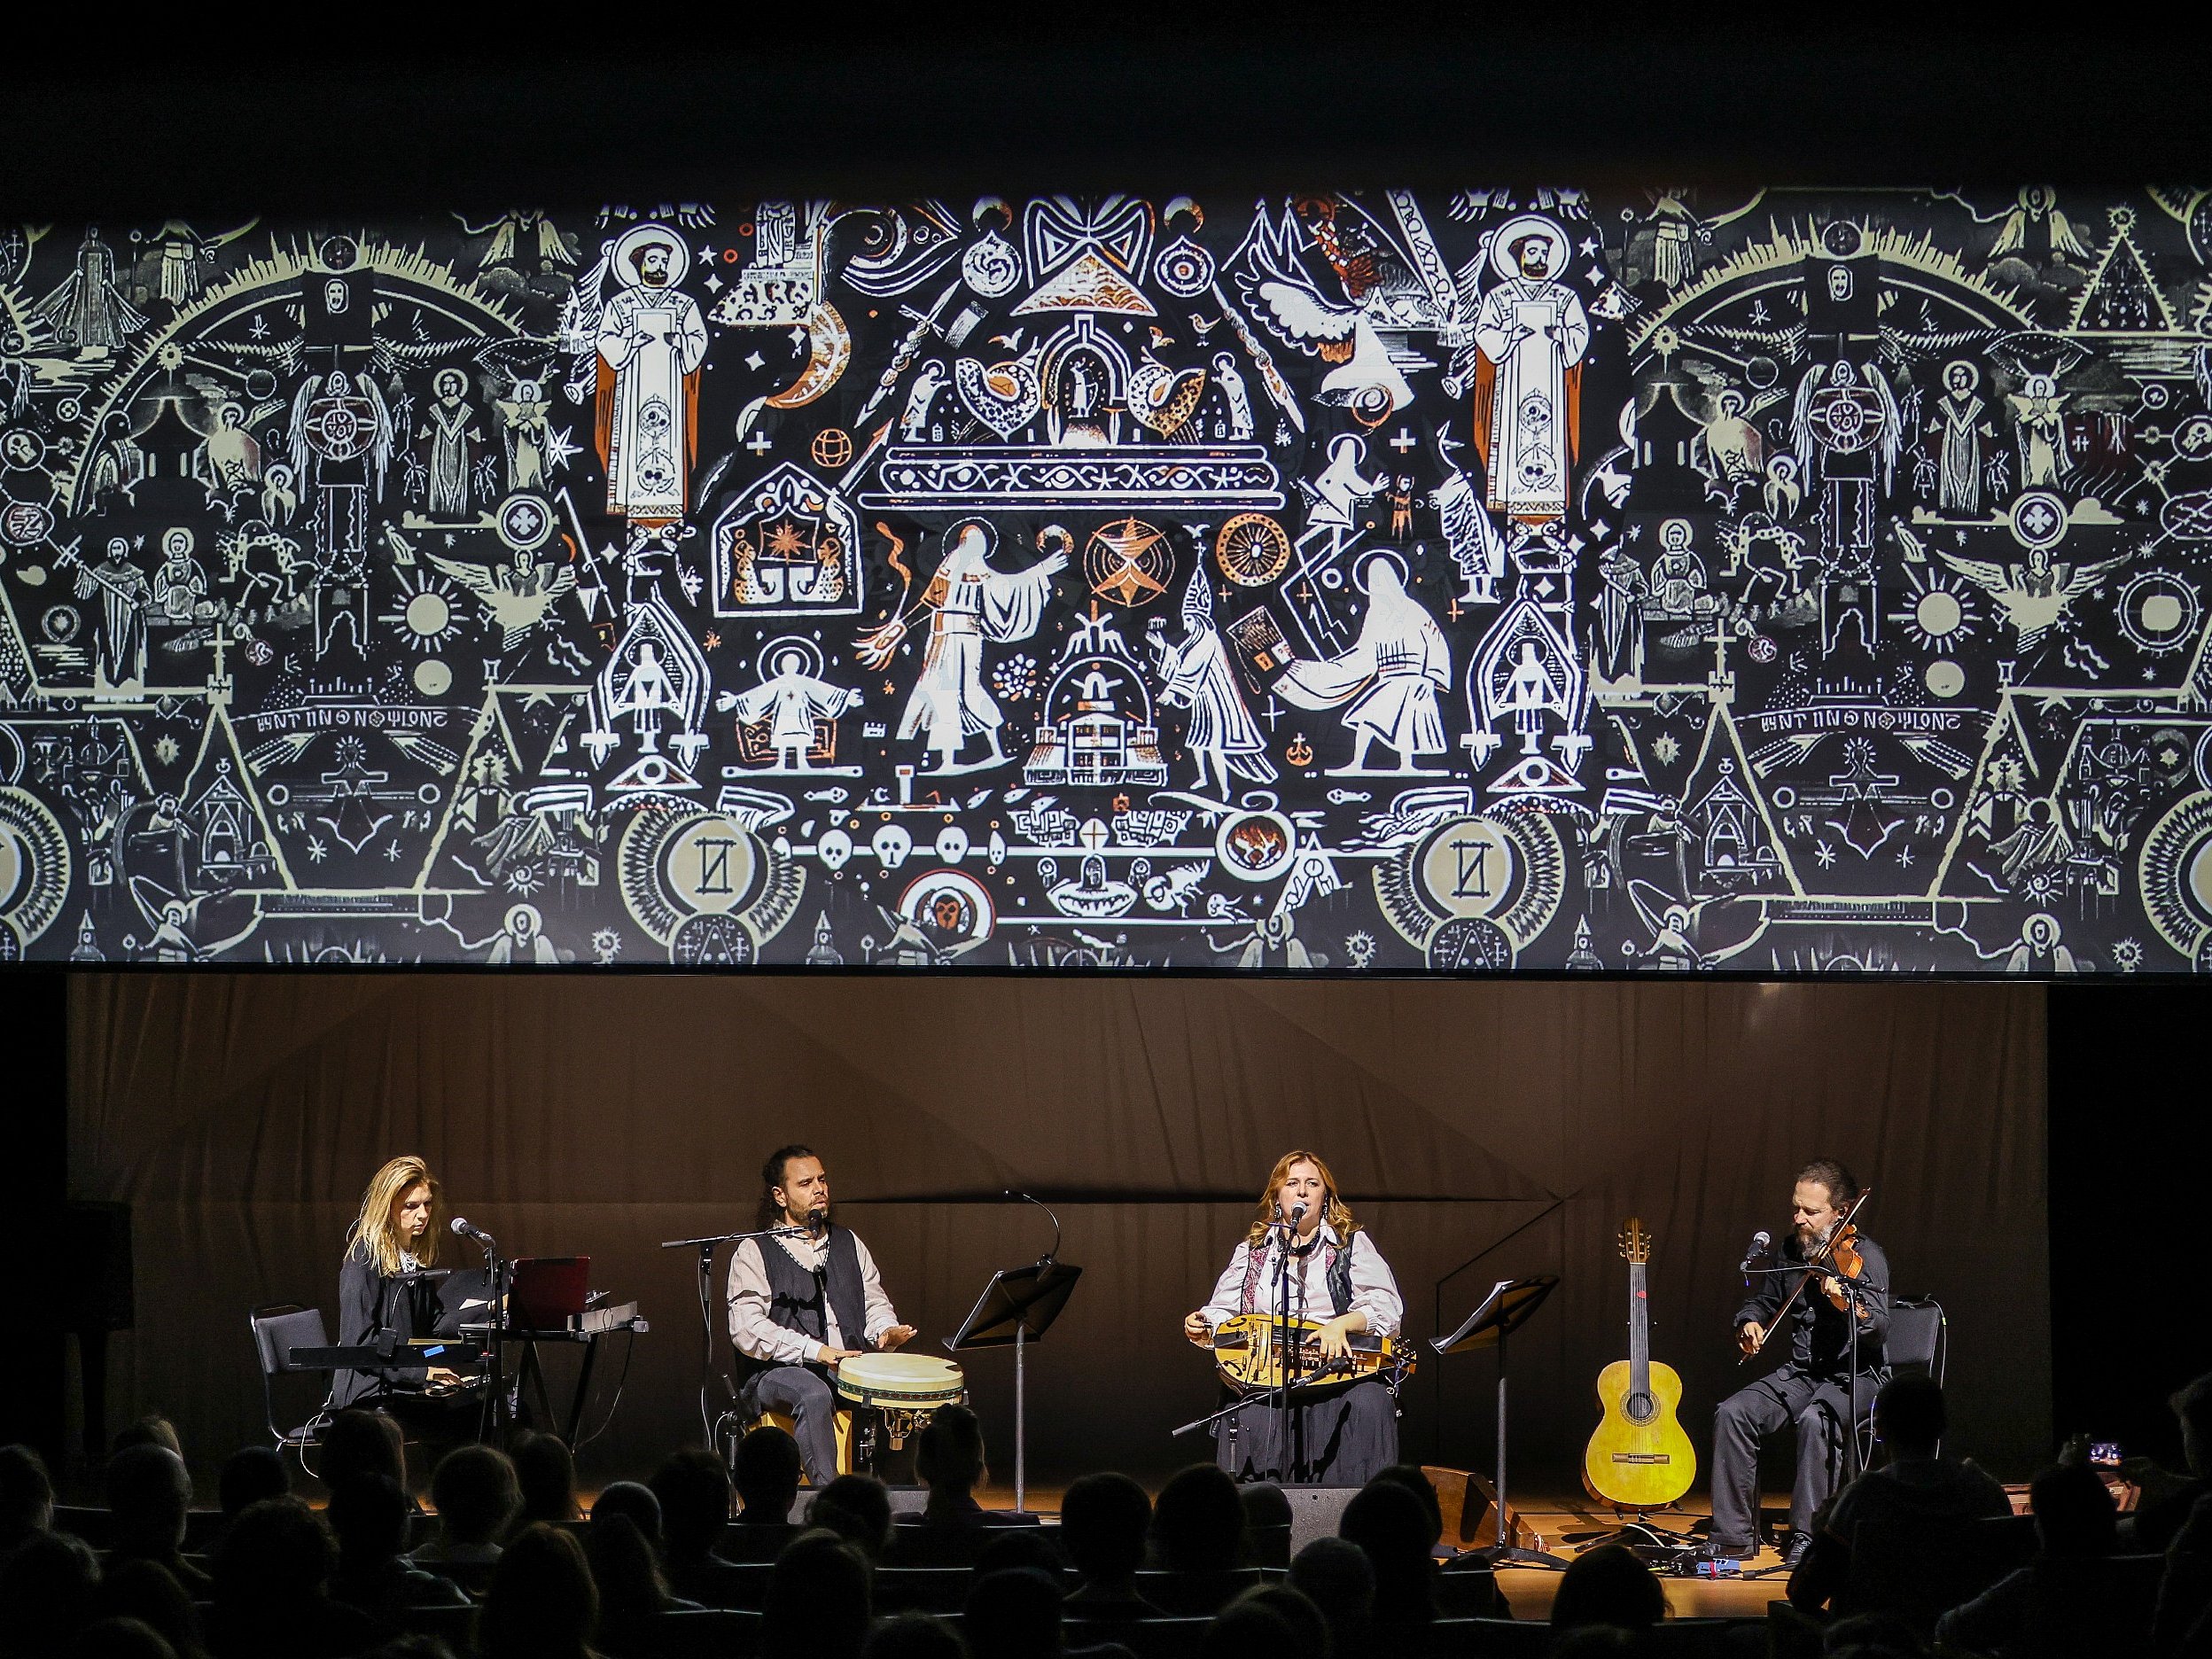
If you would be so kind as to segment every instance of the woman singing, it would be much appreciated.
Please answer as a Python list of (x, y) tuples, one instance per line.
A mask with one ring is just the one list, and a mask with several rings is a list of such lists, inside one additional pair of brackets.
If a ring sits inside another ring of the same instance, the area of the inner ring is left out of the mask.
[[(1374, 1242), (1350, 1213), (1326, 1164), (1311, 1152), (1291, 1151), (1278, 1161), (1259, 1199), (1256, 1218), (1204, 1306), (1186, 1317), (1184, 1334), (1196, 1345), (1211, 1347), (1214, 1328), (1237, 1313), (1281, 1313), (1287, 1249), (1289, 1316), (1319, 1322), (1316, 1343), (1322, 1359), (1344, 1359), (1354, 1336), (1393, 1337), (1401, 1325), (1405, 1307), (1390, 1270)], [(1219, 1463), (1236, 1476), (1357, 1485), (1397, 1460), (1396, 1400), (1381, 1378), (1373, 1376), (1350, 1382), (1303, 1387), (1295, 1391), (1287, 1423), (1265, 1394), (1216, 1427)]]
[[(438, 1182), (421, 1157), (401, 1157), (390, 1161), (372, 1176), (348, 1236), (339, 1277), (339, 1343), (343, 1345), (368, 1344), (387, 1331), (401, 1341), (436, 1335), (441, 1309), (435, 1279), (409, 1277), (433, 1267), (443, 1227)], [(396, 1414), (437, 1437), (444, 1420), (477, 1411), (474, 1400), (439, 1398), (471, 1380), (446, 1367), (396, 1364), (363, 1370), (341, 1370), (335, 1375), (331, 1409), (400, 1407)]]

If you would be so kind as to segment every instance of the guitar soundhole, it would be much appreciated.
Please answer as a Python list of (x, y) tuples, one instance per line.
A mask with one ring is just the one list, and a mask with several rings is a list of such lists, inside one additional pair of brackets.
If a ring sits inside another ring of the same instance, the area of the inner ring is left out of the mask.
[(1631, 1393), (1624, 1401), (1624, 1413), (1631, 1421), (1640, 1424), (1650, 1421), (1656, 1415), (1656, 1405), (1652, 1396), (1642, 1393)]

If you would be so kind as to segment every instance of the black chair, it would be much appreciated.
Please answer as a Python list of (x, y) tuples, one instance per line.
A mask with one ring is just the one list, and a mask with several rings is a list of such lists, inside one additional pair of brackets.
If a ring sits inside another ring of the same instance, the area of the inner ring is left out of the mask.
[(1494, 1616), (1502, 1602), (1493, 1570), (1486, 1567), (1456, 1567), (1449, 1570), (1440, 1570), (1434, 1576), (1434, 1604), (1440, 1617), (1485, 1617)]
[(1116, 1642), (1129, 1649), (1139, 1659), (1196, 1659), (1203, 1652), (1206, 1633), (1212, 1623), (1211, 1617), (1183, 1617), (1178, 1616), (1131, 1622), (1063, 1620), (1063, 1647), (1071, 1649)]
[(441, 1640), (457, 1655), (464, 1655), (475, 1652), (477, 1608), (472, 1606), (436, 1606), (407, 1608), (400, 1619), (401, 1627), (405, 1633), (424, 1635)]
[[(307, 1450), (320, 1445), (323, 1416), (322, 1408), (331, 1394), (326, 1373), (293, 1365), (290, 1357), (294, 1348), (330, 1346), (327, 1331), (321, 1311), (295, 1305), (273, 1305), (253, 1309), (248, 1320), (260, 1365), (267, 1428), (278, 1451), (292, 1451), (304, 1457)], [(288, 1429), (278, 1427), (274, 1379), (287, 1375), (312, 1375), (323, 1383), (314, 1414), (298, 1426)]]
[(633, 1651), (653, 1659), (749, 1659), (759, 1651), (760, 1613), (713, 1608), (665, 1610), (639, 1622), (640, 1637)]
[(1835, 1602), (1839, 1614), (1872, 1610), (1892, 1614), (1928, 1637), (1941, 1614), (1974, 1598), (2003, 1577), (2008, 1569), (1984, 1548), (1998, 1540), (1982, 1521), (1897, 1518), (1876, 1528), (1859, 1524), (1853, 1531), (1848, 1578)]
[[(1931, 1376), (1941, 1386), (1949, 1359), (1947, 1318), (1940, 1304), (1931, 1297), (1893, 1298), (1881, 1360), (1891, 1375), (1916, 1373)], [(1871, 1466), (1875, 1445), (1871, 1416), (1858, 1423), (1861, 1468)]]
[(1725, 1659), (1741, 1654), (1764, 1655), (1764, 1627), (1759, 1619), (1713, 1616), (1664, 1620), (1644, 1632), (1638, 1637), (1637, 1652), (1652, 1659)]
[(878, 1569), (875, 1576), (875, 1607), (880, 1614), (892, 1614), (909, 1611), (943, 1614), (960, 1610), (975, 1576), (968, 1566), (928, 1566), (887, 1565)]
[(1456, 1618), (1436, 1619), (1429, 1628), (1427, 1652), (1437, 1659), (1535, 1659), (1549, 1651), (1553, 1633), (1547, 1622), (1492, 1617)]
[(740, 1523), (733, 1521), (726, 1524), (715, 1551), (729, 1562), (771, 1564), (784, 1547), (805, 1529), (797, 1523), (765, 1524)]
[(996, 1536), (999, 1529), (984, 1526), (953, 1526), (922, 1523), (894, 1524), (884, 1557), (884, 1566), (906, 1569), (962, 1569), (971, 1567), (985, 1545)]
[(1135, 1576), (1139, 1594), (1172, 1617), (1211, 1617), (1242, 1592), (1265, 1582), (1264, 1570), (1256, 1567), (1206, 1572), (1141, 1571)]
[(1291, 1557), (1291, 1527), (1288, 1523), (1271, 1525), (1248, 1525), (1245, 1533), (1250, 1560), (1263, 1569), (1288, 1569)]
[(53, 1507), (53, 1530), (76, 1537), (96, 1550), (105, 1549), (112, 1541), (113, 1514), (105, 1507), (56, 1503)]

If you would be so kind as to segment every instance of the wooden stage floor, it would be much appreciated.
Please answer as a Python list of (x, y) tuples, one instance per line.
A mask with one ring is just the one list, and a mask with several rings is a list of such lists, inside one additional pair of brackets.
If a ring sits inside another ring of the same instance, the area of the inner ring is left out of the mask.
[[(1769, 1601), (1784, 1598), (1788, 1574), (1778, 1571), (1767, 1577), (1711, 1580), (1668, 1577), (1662, 1581), (1671, 1613), (1679, 1617), (1715, 1616), (1764, 1617)], [(1609, 1510), (1594, 1510), (1579, 1492), (1570, 1498), (1542, 1491), (1525, 1495), (1511, 1494), (1514, 1509), (1541, 1535), (1548, 1552), (1570, 1558), (1577, 1549), (1570, 1538), (1610, 1531), (1618, 1524)], [(1560, 1575), (1542, 1569), (1506, 1569), (1497, 1577), (1517, 1618), (1546, 1619)], [(1652, 1517), (1655, 1524), (1687, 1534), (1693, 1523), (1710, 1515), (1710, 1504), (1694, 1496), (1679, 1508)], [(1024, 1507), (1042, 1514), (1056, 1515), (1064, 1485), (1031, 1486), (1025, 1493)], [(1011, 1484), (979, 1489), (977, 1497), (986, 1507), (1010, 1509), (1015, 1500)], [(1753, 1564), (1758, 1568), (1779, 1567), (1780, 1555), (1767, 1548)]]

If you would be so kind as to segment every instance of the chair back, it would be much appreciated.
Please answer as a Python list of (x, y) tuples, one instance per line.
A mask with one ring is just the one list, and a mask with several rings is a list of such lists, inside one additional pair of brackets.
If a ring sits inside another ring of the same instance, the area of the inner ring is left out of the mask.
[(407, 1633), (431, 1637), (444, 1642), (456, 1655), (466, 1655), (475, 1652), (477, 1608), (472, 1605), (415, 1607), (405, 1609), (400, 1616), (401, 1629)]
[[(278, 1424), (275, 1384), (277, 1376), (308, 1375), (321, 1380), (325, 1374), (291, 1363), (293, 1348), (329, 1346), (326, 1326), (320, 1310), (286, 1304), (257, 1307), (249, 1313), (249, 1326), (256, 1353), (264, 1396), (265, 1422), (272, 1440), (279, 1448), (303, 1447), (318, 1443), (319, 1434), (315, 1421), (288, 1429)], [(326, 1382), (321, 1399), (330, 1398)]]
[(1072, 1650), (1110, 1643), (1119, 1643), (1139, 1659), (1196, 1659), (1203, 1653), (1207, 1632), (1212, 1623), (1211, 1617), (1176, 1616), (1132, 1622), (1064, 1620), (1062, 1625), (1063, 1649)]
[(1264, 1569), (1288, 1569), (1292, 1554), (1292, 1526), (1288, 1523), (1261, 1525), (1247, 1524), (1245, 1535), (1249, 1558), (1253, 1564)]
[(248, 1318), (263, 1378), (298, 1373), (304, 1368), (291, 1364), (290, 1354), (292, 1348), (329, 1346), (327, 1329), (320, 1310), (291, 1305), (277, 1305), (254, 1309)]
[(2005, 1569), (1985, 1551), (1982, 1521), (1898, 1516), (1885, 1518), (1880, 1525), (1859, 1524), (1853, 1531), (1848, 1580), (1834, 1601), (1837, 1613), (1881, 1612), (1901, 1618), (1925, 1637), (1931, 1634), (1937, 1616), (1981, 1593), (2004, 1575)]
[(997, 1535), (998, 1530), (979, 1525), (937, 1525), (902, 1519), (894, 1526), (883, 1559), (886, 1567), (914, 1569), (971, 1568), (985, 1546)]
[(1664, 1620), (1639, 1634), (1636, 1652), (1651, 1659), (1726, 1659), (1729, 1655), (1764, 1652), (1764, 1624), (1760, 1619), (1708, 1616)]
[(796, 1523), (762, 1524), (732, 1523), (727, 1523), (714, 1552), (728, 1562), (744, 1564), (772, 1564), (783, 1549), (805, 1529)]
[(1254, 1567), (1208, 1572), (1141, 1571), (1135, 1576), (1138, 1591), (1144, 1600), (1174, 1617), (1210, 1618), (1243, 1591), (1265, 1582), (1263, 1569)]
[(1515, 1620), (1509, 1617), (1454, 1617), (1437, 1619), (1428, 1628), (1427, 1653), (1435, 1659), (1537, 1659), (1549, 1652), (1553, 1634), (1548, 1622), (1541, 1620)]
[(652, 1659), (750, 1659), (759, 1652), (760, 1613), (716, 1608), (672, 1609), (650, 1615), (637, 1623), (637, 1652), (652, 1655)]
[(875, 1604), (878, 1613), (923, 1612), (941, 1615), (960, 1610), (975, 1576), (968, 1566), (887, 1565), (877, 1569), (875, 1578)]
[(1884, 1361), (1892, 1372), (1915, 1372), (1932, 1375), (1940, 1384), (1947, 1355), (1947, 1324), (1943, 1306), (1931, 1298), (1915, 1298), (1893, 1302), (1884, 1343)]

